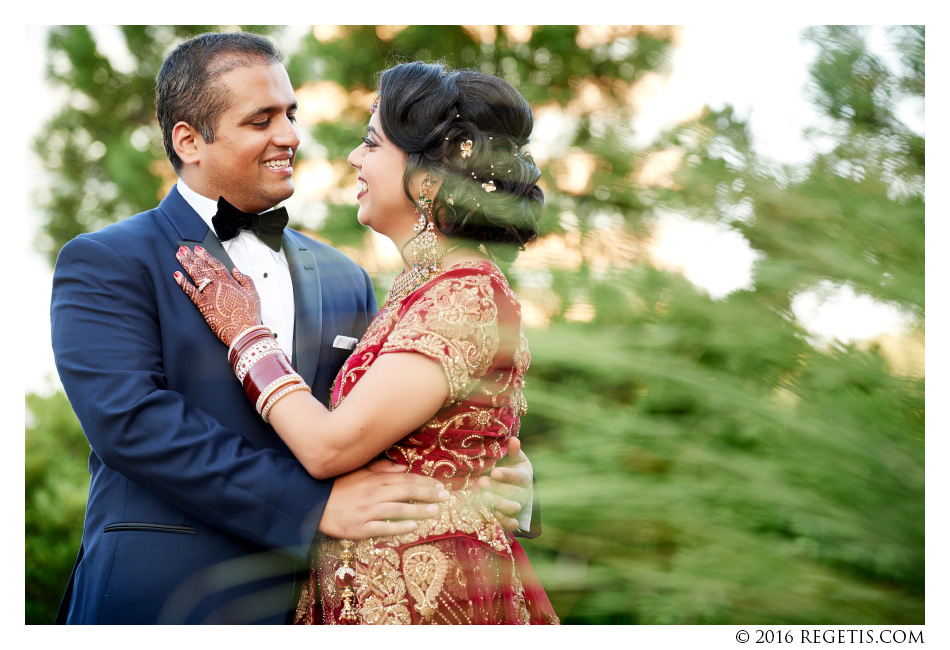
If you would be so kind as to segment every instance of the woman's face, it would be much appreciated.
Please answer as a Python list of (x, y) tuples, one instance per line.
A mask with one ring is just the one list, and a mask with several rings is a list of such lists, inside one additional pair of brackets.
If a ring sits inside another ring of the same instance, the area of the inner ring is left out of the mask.
[(411, 238), (415, 206), (404, 193), (403, 179), (407, 164), (407, 154), (398, 148), (385, 137), (377, 110), (371, 117), (367, 131), (362, 143), (349, 154), (346, 162), (358, 171), (357, 198), (359, 204), (358, 221), (378, 232), (397, 240)]

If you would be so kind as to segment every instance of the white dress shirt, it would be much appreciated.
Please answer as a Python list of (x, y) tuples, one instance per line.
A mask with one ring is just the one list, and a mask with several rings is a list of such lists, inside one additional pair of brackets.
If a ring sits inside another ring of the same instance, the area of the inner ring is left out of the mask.
[[(261, 301), (262, 323), (275, 333), (277, 341), (289, 359), (293, 359), (293, 346), (295, 307), (293, 289), (288, 263), (283, 248), (276, 252), (264, 243), (251, 230), (242, 230), (240, 235), (221, 243), (235, 265), (242, 273), (252, 277)], [(198, 194), (190, 188), (179, 178), (177, 185), (180, 194), (213, 231), (212, 219), (217, 212), (217, 201)]]

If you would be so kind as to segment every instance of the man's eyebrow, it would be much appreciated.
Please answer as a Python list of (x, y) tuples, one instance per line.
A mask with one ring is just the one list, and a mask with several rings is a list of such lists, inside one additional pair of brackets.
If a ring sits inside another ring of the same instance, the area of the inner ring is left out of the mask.
[(275, 106), (263, 107), (252, 111), (244, 116), (244, 120), (249, 120), (262, 115), (270, 115), (278, 113), (282, 113), (286, 110), (290, 110), (297, 111), (298, 105), (296, 101), (286, 107), (280, 106)]

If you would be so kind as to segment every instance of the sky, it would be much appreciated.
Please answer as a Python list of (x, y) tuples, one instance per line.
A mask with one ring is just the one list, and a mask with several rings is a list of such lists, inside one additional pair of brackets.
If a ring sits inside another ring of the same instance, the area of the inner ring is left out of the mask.
[[(774, 161), (805, 162), (812, 152), (800, 136), (803, 128), (819, 120), (802, 91), (808, 79), (807, 67), (814, 55), (814, 47), (801, 41), (803, 25), (792, 23), (774, 24), (758, 30), (738, 22), (727, 25), (689, 24), (684, 27), (683, 44), (674, 53), (669, 81), (654, 88), (654, 94), (645, 102), (636, 128), (644, 144), (661, 129), (672, 125), (707, 103), (714, 109), (731, 103), (740, 115), (748, 116), (760, 152)], [(662, 215), (657, 226), (653, 257), (658, 265), (678, 270), (715, 298), (749, 285), (751, 267), (757, 257), (740, 234), (719, 225), (695, 222), (673, 214)], [(818, 341), (854, 341), (885, 333), (900, 335), (906, 320), (896, 309), (856, 294), (848, 287), (823, 287), (818, 291), (802, 294), (793, 303), (797, 316)], [(25, 268), (34, 289), (29, 293), (24, 333), (36, 355), (25, 374), (26, 391), (46, 392), (59, 386), (49, 342), (48, 310), (51, 272), (44, 258), (30, 248), (26, 253)], [(29, 116), (27, 132), (34, 134), (55, 111), (60, 99), (44, 85), (44, 27), (29, 27), (25, 30), (28, 94), (45, 98)], [(106, 54), (122, 51), (112, 44), (118, 38), (115, 29), (106, 26), (93, 29)], [(28, 186), (43, 178), (39, 161), (35, 156), (27, 155)], [(923, 132), (923, 111), (910, 108), (904, 115), (911, 126)], [(41, 217), (28, 203), (28, 237), (34, 237)], [(729, 69), (728, 75), (710, 73)]]

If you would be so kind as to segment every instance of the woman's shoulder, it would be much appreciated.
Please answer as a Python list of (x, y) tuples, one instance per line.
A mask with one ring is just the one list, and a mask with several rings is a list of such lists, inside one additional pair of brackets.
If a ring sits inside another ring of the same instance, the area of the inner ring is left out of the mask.
[(507, 298), (517, 303), (517, 299), (509, 284), (505, 275), (495, 264), (488, 260), (464, 260), (445, 267), (441, 273), (431, 280), (432, 285), (443, 281), (451, 283), (453, 281), (466, 280), (483, 284), (490, 284), (496, 291), (500, 290)]
[(444, 267), (442, 272), (420, 287), (406, 300), (405, 307), (420, 301), (429, 304), (446, 300), (458, 306), (473, 301), (471, 305), (491, 303), (504, 314), (510, 314), (520, 318), (521, 304), (502, 271), (492, 261), (483, 260), (464, 260)]

